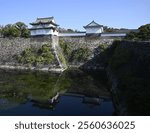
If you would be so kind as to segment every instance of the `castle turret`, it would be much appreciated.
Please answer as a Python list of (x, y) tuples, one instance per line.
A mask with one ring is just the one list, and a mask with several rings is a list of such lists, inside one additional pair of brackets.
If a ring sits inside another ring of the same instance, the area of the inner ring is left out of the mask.
[(35, 22), (30, 23), (31, 26), (32, 24), (32, 28), (29, 29), (31, 33), (31, 36), (44, 35), (53, 35), (58, 36), (58, 31), (57, 27), (60, 25), (56, 24), (56, 23), (54, 19), (54, 17), (49, 17), (45, 18), (37, 18)]
[(87, 36), (89, 34), (101, 34), (103, 31), (103, 25), (100, 25), (94, 21), (92, 21), (92, 22), (85, 26), (84, 27), (86, 31)]

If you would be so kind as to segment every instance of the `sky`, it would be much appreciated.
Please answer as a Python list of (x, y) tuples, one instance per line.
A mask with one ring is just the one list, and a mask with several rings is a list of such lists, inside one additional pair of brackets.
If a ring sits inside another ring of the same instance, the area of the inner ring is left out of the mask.
[(150, 0), (0, 0), (0, 25), (12, 24), (16, 22), (21, 21), (23, 22), (30, 27), (29, 23), (35, 21), (37, 17), (49, 17), (53, 16), (58, 24), (63, 28), (69, 29), (69, 28), (82, 31), (85, 29), (82, 27), (88, 24), (93, 20), (98, 23), (105, 26), (116, 28), (124, 28), (135, 29), (141, 26), (142, 25), (150, 23)]

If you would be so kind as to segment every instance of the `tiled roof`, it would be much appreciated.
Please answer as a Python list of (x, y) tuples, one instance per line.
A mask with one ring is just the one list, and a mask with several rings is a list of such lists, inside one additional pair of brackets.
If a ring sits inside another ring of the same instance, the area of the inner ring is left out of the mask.
[(93, 20), (92, 22), (85, 26), (84, 27), (84, 28), (93, 27), (103, 27), (103, 25), (100, 25)]
[(55, 17), (49, 17), (45, 18), (37, 18), (35, 22), (29, 23), (32, 25), (45, 24), (49, 24), (50, 23), (56, 26), (59, 26), (57, 24), (53, 22), (54, 18)]

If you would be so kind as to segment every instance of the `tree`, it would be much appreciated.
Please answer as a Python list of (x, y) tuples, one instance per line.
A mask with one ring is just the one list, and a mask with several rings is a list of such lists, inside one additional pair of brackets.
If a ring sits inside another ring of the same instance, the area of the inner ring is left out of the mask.
[(150, 24), (145, 24), (147, 25), (144, 25), (140, 27), (139, 26), (139, 31), (138, 35), (141, 40), (150, 40)]
[(132, 32), (132, 31), (126, 35), (125, 39), (130, 40), (150, 40), (150, 24), (145, 24), (147, 25), (143, 25), (138, 28), (138, 32)]
[(31, 32), (27, 29), (27, 25), (26, 25), (22, 22), (19, 22), (15, 23), (16, 28), (20, 31), (20, 37), (29, 37), (30, 33)]
[(22, 22), (18, 22), (14, 24), (8, 24), (4, 27), (1, 28), (1, 26), (0, 29), (1, 29), (0, 32), (1, 36), (6, 37), (29, 37), (30, 33), (30, 31), (28, 30), (26, 25)]
[(21, 34), (21, 38), (22, 37), (28, 38), (30, 35), (30, 31), (27, 29), (23, 29)]
[(0, 38), (2, 35), (2, 30), (3, 28), (0, 24)]
[(5, 26), (2, 30), (2, 35), (5, 37), (19, 37), (20, 33), (20, 31), (13, 25), (9, 24)]
[(10, 33), (12, 37), (19, 37), (20, 35), (20, 31), (14, 26), (16, 25), (12, 25), (10, 29)]
[(127, 33), (127, 36), (126, 34), (125, 39), (130, 40), (138, 40), (138, 36), (136, 32), (130, 31), (132, 32)]
[(67, 31), (71, 33), (75, 31), (71, 29), (67, 29)]

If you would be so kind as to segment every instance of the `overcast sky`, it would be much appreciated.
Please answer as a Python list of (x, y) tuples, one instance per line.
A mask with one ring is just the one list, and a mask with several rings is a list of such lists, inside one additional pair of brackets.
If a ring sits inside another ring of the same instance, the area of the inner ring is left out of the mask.
[(60, 26), (60, 27), (69, 28), (80, 30), (84, 30), (83, 26), (88, 24), (89, 23), (93, 20), (102, 25), (103, 25), (116, 28), (137, 28), (142, 25), (149, 23), (150, 23), (150, 0), (0, 0), (0, 25), (5, 25), (10, 23), (14, 23), (18, 21), (20, 21), (24, 22), (28, 25), (30, 24), (28, 23), (35, 21), (37, 17), (47, 17), (54, 16), (56, 21)]

